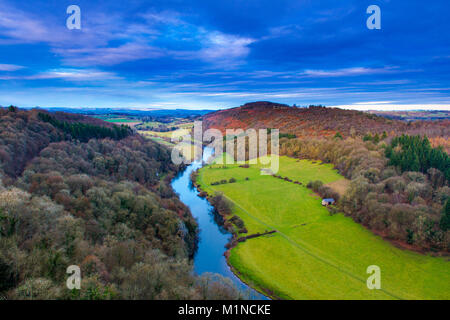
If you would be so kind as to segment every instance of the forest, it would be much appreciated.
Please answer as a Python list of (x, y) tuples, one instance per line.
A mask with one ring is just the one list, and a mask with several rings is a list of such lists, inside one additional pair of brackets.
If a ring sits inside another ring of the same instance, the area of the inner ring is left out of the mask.
[(70, 135), (72, 139), (76, 139), (82, 142), (86, 142), (93, 138), (101, 139), (108, 138), (119, 140), (124, 138), (131, 134), (131, 131), (129, 127), (123, 125), (119, 126), (114, 126), (110, 128), (103, 126), (88, 124), (88, 123), (60, 121), (50, 115), (46, 113), (39, 113), (38, 115), (40, 120), (44, 121), (49, 123), (55, 127), (62, 130), (65, 133)]
[(386, 151), (386, 155), (390, 160), (389, 164), (400, 167), (402, 171), (417, 171), (425, 173), (430, 169), (433, 168), (440, 170), (444, 175), (446, 180), (450, 182), (450, 158), (446, 152), (441, 148), (432, 148), (430, 143), (427, 137), (402, 135), (402, 136), (393, 138), (390, 145), (387, 146)]
[(359, 136), (364, 136), (369, 133), (380, 137), (384, 134), (391, 138), (401, 134), (416, 135), (427, 135), (433, 147), (442, 145), (447, 153), (450, 152), (450, 119), (430, 121), (403, 121), (387, 118), (366, 112), (319, 106), (299, 107), (263, 101), (246, 104), (237, 108), (222, 110), (203, 116), (204, 128), (216, 128), (225, 133), (225, 129), (248, 128), (258, 129), (273, 128), (279, 128), (281, 134), (293, 136), (300, 138), (310, 138), (333, 137), (338, 134), (344, 138)]
[[(170, 180), (181, 168), (172, 164), (169, 150), (164, 147), (121, 128), (116, 132), (110, 124), (77, 115), (55, 114), (44, 116), (40, 110), (23, 111), (17, 108), (0, 109), (0, 296), (7, 299), (81, 299), (85, 300), (108, 299), (236, 299), (244, 297), (231, 283), (216, 275), (197, 276), (193, 272), (191, 258), (195, 251), (197, 238), (197, 225), (190, 212), (178, 199), (169, 185)], [(80, 265), (83, 276), (81, 290), (69, 290), (66, 286), (66, 268), (71, 265)]]

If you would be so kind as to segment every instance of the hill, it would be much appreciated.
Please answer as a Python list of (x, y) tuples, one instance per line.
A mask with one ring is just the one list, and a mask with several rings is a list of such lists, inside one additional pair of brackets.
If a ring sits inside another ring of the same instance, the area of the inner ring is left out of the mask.
[(411, 111), (369, 111), (369, 113), (374, 114), (385, 117), (391, 119), (408, 121), (429, 120), (446, 120), (450, 119), (450, 111), (440, 110), (415, 110)]
[(201, 116), (208, 113), (212, 112), (214, 110), (205, 110), (207, 109), (200, 110), (178, 109), (150, 109), (142, 110), (130, 108), (129, 109), (109, 108), (51, 108), (50, 110), (54, 112), (63, 112), (73, 114), (94, 116), (93, 115), (101, 116), (110, 115), (125, 116), (148, 117), (162, 118), (167, 117), (191, 117)]
[(302, 108), (269, 102), (252, 102), (237, 108), (223, 110), (205, 115), (203, 119), (205, 128), (217, 128), (223, 132), (227, 129), (270, 128), (279, 128), (281, 133), (294, 134), (298, 137), (310, 137), (333, 136), (338, 132), (345, 137), (356, 135), (364, 135), (368, 133), (381, 135), (384, 131), (389, 135), (396, 135), (400, 133), (405, 133), (413, 135), (420, 134), (425, 134), (431, 137), (450, 137), (450, 120), (434, 121), (420, 121), (412, 123), (390, 119), (373, 114), (350, 110), (317, 106), (311, 106), (307, 108)]

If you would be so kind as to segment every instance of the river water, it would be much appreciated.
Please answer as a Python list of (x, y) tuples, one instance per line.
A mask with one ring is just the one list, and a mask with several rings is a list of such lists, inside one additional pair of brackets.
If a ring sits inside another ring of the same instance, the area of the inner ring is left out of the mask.
[(192, 162), (184, 171), (180, 173), (173, 179), (172, 184), (174, 191), (178, 194), (181, 201), (190, 208), (192, 214), (197, 221), (200, 230), (199, 235), (198, 249), (194, 257), (194, 271), (200, 275), (206, 272), (219, 274), (230, 279), (241, 290), (249, 293), (251, 299), (267, 299), (265, 296), (252, 289), (235, 276), (228, 265), (224, 254), (226, 251), (225, 245), (231, 240), (232, 235), (220, 225), (220, 217), (214, 214), (214, 209), (207, 199), (199, 198), (199, 193), (193, 185), (190, 178), (192, 172), (202, 167), (204, 163), (213, 155), (213, 149), (209, 148), (204, 148), (203, 153), (203, 161)]

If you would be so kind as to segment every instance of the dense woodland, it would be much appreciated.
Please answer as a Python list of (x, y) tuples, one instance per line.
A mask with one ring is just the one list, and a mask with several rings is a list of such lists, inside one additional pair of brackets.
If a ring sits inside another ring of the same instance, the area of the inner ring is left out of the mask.
[(75, 122), (61, 121), (52, 116), (47, 113), (42, 113), (42, 112), (38, 114), (39, 119), (45, 122), (49, 123), (53, 126), (61, 130), (72, 138), (78, 140), (82, 142), (86, 142), (93, 138), (99, 139), (110, 138), (115, 140), (119, 140), (125, 138), (131, 134), (131, 129), (124, 125), (118, 126), (114, 126), (111, 128), (99, 125), (95, 125), (87, 123), (79, 122)]
[(441, 148), (432, 148), (427, 137), (403, 135), (399, 137), (395, 137), (386, 149), (386, 155), (390, 160), (389, 164), (400, 167), (403, 172), (408, 171), (418, 171), (423, 173), (427, 173), (432, 168), (438, 169), (443, 175), (442, 179), (450, 180), (450, 158), (446, 152)]
[[(196, 249), (197, 225), (188, 208), (181, 203), (170, 187), (170, 180), (180, 168), (171, 163), (169, 149), (127, 131), (123, 136), (114, 134), (116, 129), (109, 124), (76, 115), (62, 114), (42, 115), (42, 110), (23, 111), (16, 108), (0, 109), (0, 296), (11, 299), (234, 299), (242, 296), (231, 283), (215, 275), (197, 276), (193, 274), (190, 258)], [(66, 288), (66, 267), (77, 264), (82, 270), (82, 289), (71, 291)], [(114, 135), (104, 139), (90, 138), (103, 132)], [(119, 128), (118, 132), (126, 132)]]

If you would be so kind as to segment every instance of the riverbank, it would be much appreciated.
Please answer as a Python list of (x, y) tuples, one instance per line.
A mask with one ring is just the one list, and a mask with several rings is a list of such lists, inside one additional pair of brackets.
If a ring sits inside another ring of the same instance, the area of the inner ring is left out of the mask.
[[(266, 299), (266, 297), (255, 291), (248, 286), (238, 278), (230, 268), (225, 257), (226, 246), (233, 237), (222, 225), (221, 219), (216, 215), (214, 215), (214, 209), (210, 204), (207, 199), (199, 197), (199, 193), (190, 181), (191, 174), (203, 166), (203, 161), (197, 161), (190, 164), (173, 179), (171, 185), (173, 190), (178, 194), (181, 201), (191, 210), (192, 216), (196, 219), (199, 229), (199, 239), (197, 245), (197, 250), (193, 258), (194, 270), (197, 274), (211, 273), (218, 274), (228, 279), (240, 290), (245, 294), (244, 298), (257, 299), (257, 300)], [(212, 153), (211, 148), (205, 148), (203, 160), (206, 160)]]
[[(250, 239), (275, 233), (276, 231), (272, 231), (245, 236), (238, 232), (238, 229), (233, 227), (232, 223), (229, 222), (230, 216), (220, 212), (216, 206), (214, 211), (221, 217), (223, 222), (223, 227), (233, 236), (226, 245), (227, 250), (225, 251), (224, 255), (227, 264), (232, 273), (248, 286), (252, 288), (261, 294), (271, 299), (278, 300), (282, 298), (276, 296), (273, 292), (266, 288), (257, 285), (247, 278), (236, 269), (230, 261), (230, 256), (232, 249), (236, 247), (238, 244)], [(191, 181), (193, 185), (196, 189), (199, 194), (199, 196), (205, 199), (211, 203), (213, 195), (209, 194), (207, 191), (203, 190), (197, 180), (198, 176), (198, 170), (192, 172), (190, 176)]]

